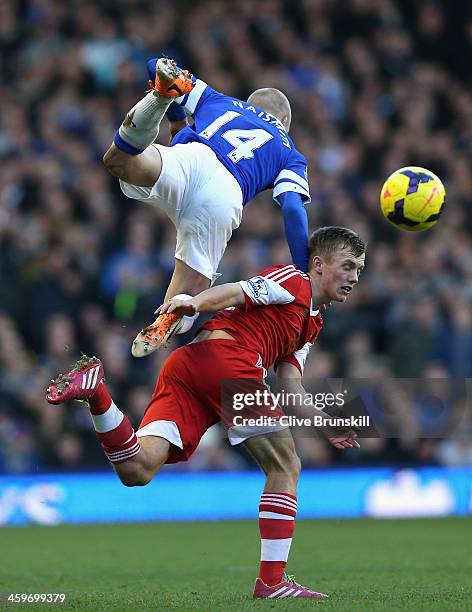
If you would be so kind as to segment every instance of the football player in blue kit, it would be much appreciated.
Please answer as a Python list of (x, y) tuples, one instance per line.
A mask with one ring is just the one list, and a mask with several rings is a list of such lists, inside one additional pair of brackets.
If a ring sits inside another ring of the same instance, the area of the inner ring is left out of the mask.
[[(184, 299), (197, 294), (210, 286), (218, 276), (217, 268), (233, 231), (241, 222), (243, 207), (258, 193), (267, 189), (273, 189), (273, 197), (282, 209), (285, 231), (294, 264), (304, 272), (308, 268), (308, 223), (305, 205), (310, 201), (306, 160), (296, 149), (288, 134), (291, 120), (290, 102), (281, 91), (271, 88), (257, 89), (245, 102), (220, 93), (166, 57), (148, 61), (150, 92), (128, 112), (103, 160), (110, 173), (119, 179), (122, 191), (127, 196), (150, 204), (164, 210), (176, 227), (177, 235), (174, 272), (165, 296), (166, 301), (173, 297)], [(140, 357), (149, 354), (168, 340), (173, 334), (188, 331), (196, 317), (181, 317), (168, 313), (158, 316), (155, 322), (138, 333), (132, 347), (133, 356)], [(172, 141), (169, 147), (154, 143), (162, 118), (166, 114), (171, 124)], [(188, 126), (187, 115), (192, 116), (193, 124)]]

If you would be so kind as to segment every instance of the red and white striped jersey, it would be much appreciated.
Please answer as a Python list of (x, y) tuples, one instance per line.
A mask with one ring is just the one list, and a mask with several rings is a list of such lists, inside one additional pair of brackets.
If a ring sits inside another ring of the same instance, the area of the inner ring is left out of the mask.
[(282, 362), (292, 363), (303, 373), (304, 364), (311, 345), (316, 341), (323, 324), (323, 320), (319, 310), (313, 311), (310, 277), (291, 265), (269, 267), (258, 275), (240, 283), (245, 295), (245, 306), (228, 309), (219, 312), (201, 327), (208, 330), (222, 329), (228, 332), (242, 345), (261, 355), (263, 367), (267, 369)]

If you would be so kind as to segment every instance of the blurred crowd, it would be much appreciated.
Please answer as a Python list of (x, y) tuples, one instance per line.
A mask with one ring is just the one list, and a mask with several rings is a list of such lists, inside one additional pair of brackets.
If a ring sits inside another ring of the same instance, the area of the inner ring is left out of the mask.
[[(72, 470), (103, 469), (106, 465), (84, 406), (50, 407), (43, 397), (49, 379), (72, 364), (81, 351), (102, 357), (115, 403), (138, 425), (165, 356), (176, 344), (142, 361), (130, 357), (130, 342), (160, 303), (173, 267), (174, 228), (163, 214), (123, 196), (116, 181), (108, 174), (100, 161), (124, 115), (146, 90), (145, 60), (166, 53), (217, 89), (244, 100), (256, 87), (275, 86), (285, 91), (293, 106), (292, 138), (308, 161), (312, 202), (309, 208), (311, 228), (333, 223), (354, 228), (370, 243), (366, 270), (347, 304), (329, 309), (320, 343), (313, 349), (306, 370), (307, 378), (327, 377), (382, 378), (472, 378), (472, 172), (472, 94), (470, 68), (472, 53), (472, 6), (464, 1), (430, 0), (151, 0), (9, 0), (0, 4), (0, 473), (19, 473), (63, 469)], [(397, 438), (365, 440), (361, 451), (340, 454), (321, 440), (299, 439), (299, 452), (305, 466), (405, 463), (410, 464), (472, 464), (471, 421), (465, 417), (451, 437), (429, 438), (420, 423), (428, 410), (400, 410)], [(405, 165), (421, 165), (439, 174), (446, 186), (448, 203), (438, 226), (423, 235), (401, 232), (390, 226), (380, 215), (378, 193), (388, 174)], [(242, 226), (234, 235), (220, 267), (224, 283), (246, 278), (266, 266), (289, 261), (281, 214), (267, 191), (246, 207)], [(217, 427), (206, 436), (192, 463), (179, 469), (241, 469), (252, 464), (243, 451), (231, 451)], [(163, 121), (159, 141), (168, 143), (168, 129)]]

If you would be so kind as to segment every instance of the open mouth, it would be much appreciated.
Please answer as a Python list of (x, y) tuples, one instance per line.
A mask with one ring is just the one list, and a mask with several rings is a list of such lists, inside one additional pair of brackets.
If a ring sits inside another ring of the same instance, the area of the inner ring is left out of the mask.
[(352, 288), (351, 286), (341, 286), (341, 291), (347, 295), (348, 294), (351, 292)]

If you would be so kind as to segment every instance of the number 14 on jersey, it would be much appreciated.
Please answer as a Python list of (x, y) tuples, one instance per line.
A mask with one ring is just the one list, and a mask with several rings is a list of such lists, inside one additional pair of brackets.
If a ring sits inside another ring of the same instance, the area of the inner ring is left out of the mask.
[[(250, 159), (254, 157), (254, 151), (262, 146), (274, 137), (264, 129), (231, 129), (222, 133), (221, 137), (234, 147), (227, 155), (235, 163), (243, 159)], [(233, 120), (242, 114), (235, 111), (228, 111), (217, 118), (198, 134), (207, 140), (209, 140), (217, 133), (219, 129)]]

